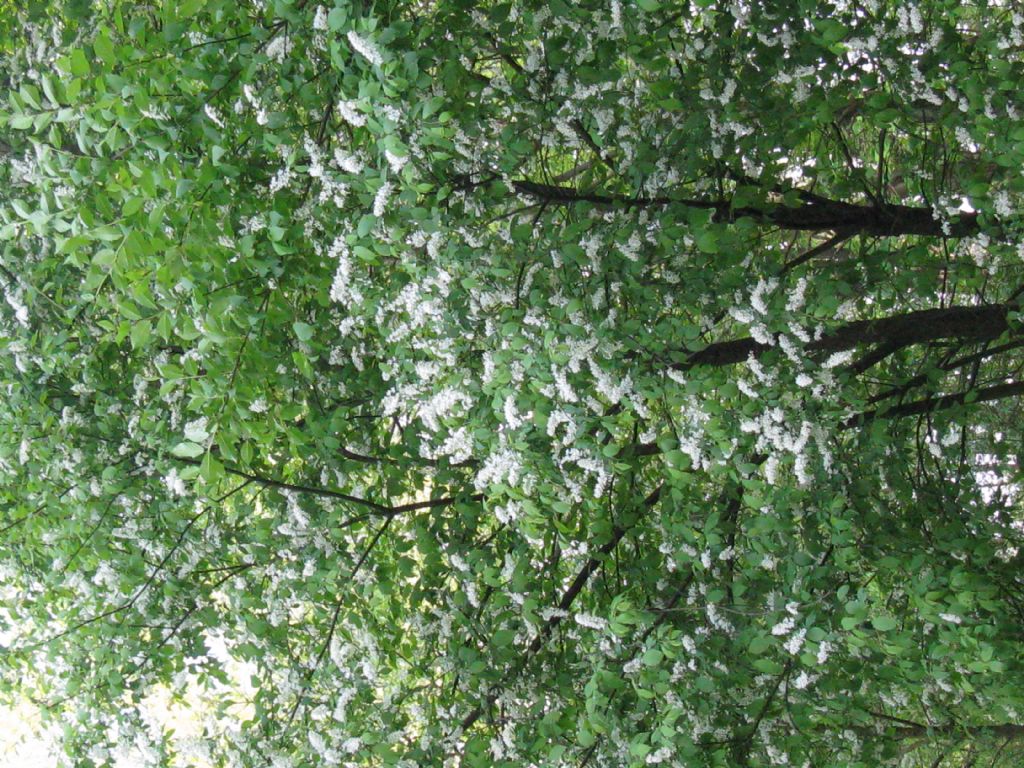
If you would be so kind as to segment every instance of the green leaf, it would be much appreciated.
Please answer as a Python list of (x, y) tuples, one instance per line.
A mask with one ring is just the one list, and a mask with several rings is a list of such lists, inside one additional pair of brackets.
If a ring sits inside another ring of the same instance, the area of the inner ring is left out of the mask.
[(151, 325), (149, 320), (139, 320), (133, 326), (130, 335), (130, 339), (133, 349), (140, 349), (147, 344), (151, 336)]
[(751, 641), (748, 647), (748, 649), (751, 654), (758, 655), (763, 653), (771, 647), (772, 643), (771, 639), (767, 636), (763, 635), (756, 635)]
[(19, 89), (19, 94), (28, 106), (36, 110), (41, 110), (42, 106), (38, 89), (30, 83), (24, 83)]
[(177, 5), (177, 16), (182, 19), (186, 19), (197, 14), (204, 6), (207, 0), (181, 0)]
[(645, 652), (642, 657), (642, 661), (645, 666), (655, 666), (661, 663), (664, 657), (663, 653), (656, 649), (652, 649)]
[(34, 116), (27, 114), (20, 114), (12, 117), (9, 123), (11, 127), (17, 130), (24, 130), (32, 128), (34, 125)]
[(70, 69), (71, 73), (78, 77), (84, 77), (89, 75), (90, 69), (88, 59), (84, 51), (79, 48), (71, 50), (70, 57)]
[(117, 63), (117, 54), (113, 45), (110, 39), (105, 32), (94, 38), (93, 45), (96, 54), (105, 62), (112, 65)]
[(292, 326), (297, 337), (302, 341), (308, 341), (313, 338), (314, 332), (313, 327), (303, 322), (297, 321)]
[(704, 230), (696, 235), (695, 241), (700, 251), (706, 253), (713, 254), (718, 252), (718, 239), (716, 234), (709, 230)]
[(329, 29), (333, 31), (337, 31), (343, 28), (347, 21), (347, 12), (345, 8), (341, 7), (335, 7), (329, 12), (327, 17)]
[(894, 629), (898, 626), (898, 622), (890, 616), (874, 616), (871, 621), (874, 628), (879, 631), (886, 632)]
[(200, 466), (200, 476), (208, 485), (216, 482), (224, 476), (224, 469), (222, 464), (213, 456), (212, 452), (207, 452)]
[(752, 663), (753, 667), (760, 672), (772, 675), (780, 675), (783, 669), (782, 665), (772, 659), (766, 658), (755, 659)]
[(33, 212), (22, 199), (14, 199), (10, 201), (11, 206), (18, 215), (19, 216), (24, 219), (31, 219)]
[(192, 442), (180, 442), (171, 449), (171, 453), (176, 456), (187, 458), (195, 458), (203, 454), (205, 450), (202, 446)]

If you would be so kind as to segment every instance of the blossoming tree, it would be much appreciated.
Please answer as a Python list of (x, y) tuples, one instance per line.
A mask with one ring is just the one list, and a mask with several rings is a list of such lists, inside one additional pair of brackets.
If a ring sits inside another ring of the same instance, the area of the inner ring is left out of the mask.
[[(1009, 2), (733, 2), (670, 0), (318, 3), (313, 0), (71, 0), (0, 6), (6, 103), (0, 113), (0, 386), (0, 679), (8, 696), (29, 697), (61, 732), (68, 765), (397, 766), (738, 766), (1015, 765), (1024, 757), (1024, 585), (1018, 479), (1024, 178), (1024, 16)], [(156, 695), (195, 702), (202, 726), (187, 738), (172, 732), (145, 705)]]

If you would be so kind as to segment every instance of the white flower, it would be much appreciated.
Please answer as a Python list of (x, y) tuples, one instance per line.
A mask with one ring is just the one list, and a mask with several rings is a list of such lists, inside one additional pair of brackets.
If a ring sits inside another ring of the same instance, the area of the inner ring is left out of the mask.
[[(360, 174), (363, 169), (363, 164), (355, 154), (351, 154), (339, 148), (334, 152), (334, 162), (339, 168), (347, 173), (354, 175)], [(361, 119), (361, 115), (356, 116)]]
[(522, 504), (517, 501), (509, 501), (506, 505), (495, 507), (495, 516), (501, 524), (506, 525), (515, 521), (522, 514)]
[(574, 619), (579, 625), (596, 630), (601, 630), (605, 629), (608, 623), (605, 619), (590, 614), (582, 613), (574, 614)]
[(266, 412), (268, 409), (267, 401), (261, 397), (253, 401), (249, 406), (249, 410), (253, 413), (260, 414)]
[(785, 649), (791, 654), (795, 655), (799, 653), (803, 646), (806, 633), (806, 629), (800, 629), (789, 638), (784, 644)]
[(206, 104), (204, 107), (204, 112), (211, 121), (220, 128), (224, 129), (224, 123), (212, 105)]
[(358, 35), (354, 30), (347, 33), (347, 38), (354, 51), (360, 54), (372, 64), (378, 66), (383, 63), (383, 58), (379, 50), (374, 44)]
[(185, 439), (194, 442), (203, 442), (208, 436), (208, 420), (205, 416), (186, 423), (184, 430), (184, 435)]
[(183, 479), (179, 476), (176, 468), (172, 468), (168, 474), (164, 477), (163, 481), (168, 490), (172, 495), (180, 497), (186, 495), (187, 488)]
[(793, 290), (788, 297), (786, 306), (786, 310), (792, 312), (797, 311), (803, 307), (805, 300), (805, 293), (807, 285), (807, 279), (803, 276), (797, 283)]
[(648, 754), (645, 760), (646, 764), (659, 764), (669, 759), (672, 755), (672, 749), (668, 747), (662, 747), (657, 750)]
[(286, 166), (280, 168), (271, 180), (269, 188), (271, 194), (275, 194), (288, 186), (294, 178), (294, 174), (291, 168)]
[(323, 6), (318, 6), (315, 15), (313, 23), (314, 30), (321, 31), (326, 31), (328, 28), (328, 14), (327, 9)]
[(1013, 210), (1008, 193), (1004, 190), (1000, 190), (995, 196), (993, 202), (997, 214), (1002, 217), (1009, 217), (1013, 215)]
[(771, 631), (772, 635), (777, 636), (788, 635), (795, 627), (796, 621), (792, 616), (787, 616), (784, 620), (776, 624)]
[(798, 676), (793, 682), (793, 687), (799, 690), (802, 690), (806, 688), (814, 681), (814, 677), (810, 675), (806, 670), (802, 670)]
[(852, 360), (854, 353), (851, 349), (834, 353), (824, 362), (822, 367), (826, 369), (831, 369), (844, 364)]
[(522, 425), (526, 420), (519, 412), (516, 406), (515, 395), (509, 394), (506, 398), (503, 409), (505, 422), (507, 423), (510, 429), (516, 429)]
[(473, 405), (472, 398), (464, 392), (453, 387), (446, 387), (432, 396), (430, 400), (423, 404), (419, 412), (419, 417), (426, 427), (433, 432), (437, 432), (441, 426), (441, 420), (452, 414), (458, 405), (467, 409)]
[(730, 622), (719, 613), (714, 603), (708, 603), (705, 608), (705, 612), (709, 622), (713, 627), (728, 634), (732, 633), (734, 628)]
[(375, 195), (373, 205), (373, 215), (379, 218), (383, 215), (386, 210), (387, 202), (392, 190), (391, 184), (386, 182), (380, 188)]
[(477, 491), (482, 491), (489, 486), (501, 483), (514, 487), (518, 482), (522, 473), (522, 464), (517, 454), (507, 449), (502, 449), (488, 456), (474, 480), (474, 486)]
[(338, 109), (340, 116), (348, 123), (354, 127), (360, 127), (366, 125), (366, 117), (362, 113), (358, 111), (358, 102), (351, 100), (344, 100), (339, 102)]
[(280, 35), (273, 38), (270, 43), (266, 46), (265, 52), (268, 58), (279, 63), (283, 61), (293, 49), (293, 43), (290, 37), (284, 35)]
[(833, 648), (833, 644), (826, 640), (824, 640), (820, 643), (816, 659), (819, 665), (824, 664), (827, 660)]
[(749, 310), (736, 307), (730, 307), (728, 313), (737, 321), (745, 325), (751, 325), (755, 320), (755, 315)]
[(466, 427), (461, 427), (451, 432), (437, 451), (437, 456), (448, 456), (452, 464), (459, 464), (472, 458), (473, 444), (472, 436)]
[(394, 154), (389, 150), (385, 150), (385, 157), (391, 171), (397, 175), (398, 175), (409, 160), (408, 156), (402, 156)]
[(957, 615), (948, 613), (943, 613), (938, 616), (943, 620), (957, 625), (962, 623), (961, 617)]
[(766, 296), (774, 290), (778, 283), (778, 279), (772, 278), (767, 281), (761, 279), (750, 296), (751, 305), (755, 311), (763, 315), (767, 314), (768, 308), (766, 301)]

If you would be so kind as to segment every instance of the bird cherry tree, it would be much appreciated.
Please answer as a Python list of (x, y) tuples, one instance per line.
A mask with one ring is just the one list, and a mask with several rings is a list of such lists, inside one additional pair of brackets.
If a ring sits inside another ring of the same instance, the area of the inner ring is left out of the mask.
[[(67, 765), (328, 766), (739, 766), (1014, 765), (1024, 757), (1024, 586), (1019, 482), (1024, 166), (1024, 12), (1008, 1), (462, 0), (351, 2), (347, 0), (66, 0), (0, 5), (6, 102), (0, 113), (0, 386), (0, 678), (5, 696), (30, 699), (60, 736)], [(189, 705), (198, 726), (183, 736), (153, 714), (153, 699)]]

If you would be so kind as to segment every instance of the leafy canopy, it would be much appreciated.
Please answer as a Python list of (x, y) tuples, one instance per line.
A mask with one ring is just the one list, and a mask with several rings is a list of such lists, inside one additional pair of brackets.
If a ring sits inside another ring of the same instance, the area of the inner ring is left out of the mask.
[[(1024, 754), (1023, 594), (1019, 489), (1022, 258), (1024, 18), (1009, 2), (724, 2), (701, 0), (346, 2), (304, 0), (0, 3), (5, 101), (0, 117), (0, 386), (0, 680), (8, 697), (30, 697), (61, 734), (68, 765), (363, 766), (829, 766), (1018, 764)], [(192, 703), (199, 726), (177, 734), (151, 712), (158, 697)]]

